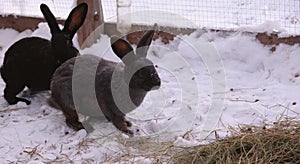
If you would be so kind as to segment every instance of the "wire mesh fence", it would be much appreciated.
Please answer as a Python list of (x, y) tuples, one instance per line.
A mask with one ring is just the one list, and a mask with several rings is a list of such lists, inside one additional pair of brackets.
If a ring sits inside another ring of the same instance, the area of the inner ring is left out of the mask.
[[(290, 34), (300, 34), (300, 0), (195, 0), (191, 1), (175, 0), (131, 0), (131, 22), (134, 24), (143, 24), (150, 25), (158, 22), (162, 26), (180, 27), (187, 28), (201, 28), (226, 29), (233, 29), (248, 26), (253, 26), (272, 21), (272, 25), (277, 24)], [(39, 7), (39, 3), (44, 3), (49, 6), (54, 15), (63, 19), (67, 17), (68, 13), (75, 4), (77, 0), (0, 0), (0, 14), (13, 14), (31, 16), (42, 16)], [(117, 0), (101, 0), (102, 4), (104, 18), (105, 22), (116, 22), (117, 18)]]
[(39, 7), (41, 3), (47, 4), (48, 5), (50, 9), (57, 18), (66, 19), (69, 13), (74, 5), (74, 1), (70, 0), (0, 0), (0, 14), (6, 15), (11, 14), (27, 16), (42, 17), (42, 14)]
[[(199, 28), (228, 29), (233, 29), (246, 26), (252, 26), (271, 21), (273, 25), (277, 24), (290, 34), (300, 34), (300, 0), (203, 0), (193, 1), (171, 0), (131, 0), (132, 23), (137, 24), (152, 24), (156, 22), (164, 26)], [(106, 22), (116, 22), (116, 0), (102, 0), (102, 2), (104, 13), (104, 18)]]

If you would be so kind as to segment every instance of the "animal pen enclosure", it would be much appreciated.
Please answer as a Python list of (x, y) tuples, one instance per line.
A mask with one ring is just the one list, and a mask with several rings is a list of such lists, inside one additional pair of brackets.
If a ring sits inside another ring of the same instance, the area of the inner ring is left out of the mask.
[[(39, 7), (41, 3), (46, 3), (62, 25), (71, 9), (79, 3), (84, 2), (88, 3), (89, 9), (85, 22), (77, 34), (82, 56), (88, 54), (95, 55), (114, 62), (121, 61), (112, 50), (110, 35), (120, 35), (129, 34), (125, 38), (132, 43), (136, 43), (144, 31), (152, 27), (155, 22), (159, 25), (159, 30), (154, 38), (161, 37), (162, 41), (152, 42), (146, 59), (151, 59), (161, 79), (161, 87), (157, 92), (153, 91), (143, 105), (129, 114), (129, 119), (133, 123), (134, 137), (129, 137), (116, 129), (113, 124), (105, 119), (93, 119), (91, 123), (96, 132), (90, 132), (85, 130), (75, 131), (68, 128), (62, 112), (49, 106), (47, 102), (52, 93), (44, 92), (27, 97), (33, 102), (30, 106), (20, 103), (15, 106), (7, 105), (4, 98), (0, 95), (0, 134), (0, 161), (5, 163), (83, 163), (167, 163), (176, 160), (176, 156), (189, 158), (179, 163), (203, 162), (196, 157), (204, 157), (203, 163), (245, 163), (252, 161), (259, 163), (299, 163), (299, 144), (300, 94), (300, 45), (286, 45), (300, 43), (300, 0), (194, 0), (187, 1), (177, 0), (34, 0), (0, 0), (0, 27), (13, 29), (0, 29), (0, 61), (4, 58), (7, 48), (22, 37), (45, 37), (49, 33), (47, 24), (38, 24), (45, 21)], [(197, 144), (201, 148), (210, 142), (217, 147), (224, 148), (225, 153), (220, 152), (214, 147), (209, 147), (211, 151), (199, 151)], [(237, 156), (232, 162), (223, 157), (228, 155), (227, 151)], [(266, 155), (270, 152), (258, 146), (274, 142), (266, 148), (271, 150), (271, 157)], [(234, 135), (234, 144), (223, 139)], [(4, 90), (5, 82), (0, 79), (0, 91)], [(235, 135), (240, 133), (250, 137), (235, 138)], [(293, 123), (288, 120), (296, 120), (297, 129), (292, 128)], [(217, 141), (224, 141), (226, 146), (220, 147)], [(80, 89), (88, 90), (88, 85), (80, 85)], [(274, 133), (275, 139), (270, 140), (270, 134)], [(169, 45), (162, 44), (174, 39)], [(81, 81), (92, 81), (82, 77)], [(130, 15), (121, 15), (130, 11)], [(258, 40), (264, 44), (273, 46), (263, 46)], [(284, 141), (295, 141), (288, 144)], [(221, 162), (218, 158), (226, 159)], [(255, 131), (262, 130), (262, 134)], [(279, 134), (275, 133), (279, 128)], [(195, 153), (192, 148), (196, 148)]]
[[(264, 29), (275, 32), (283, 32), (290, 35), (300, 35), (300, 1), (296, 0), (228, 0), (210, 0), (192, 1), (170, 0), (163, 1), (155, 0), (148, 1), (142, 0), (80, 0), (76, 1), (40, 0), (1, 0), (0, 12), (2, 15), (0, 23), (1, 28), (10, 27), (21, 31), (27, 28), (33, 29), (37, 27), (38, 22), (43, 21), (41, 13), (39, 10), (39, 4), (46, 3), (49, 7), (53, 9), (54, 14), (62, 22), (66, 19), (67, 14), (74, 4), (86, 1), (89, 5), (89, 11), (85, 25), (79, 32), (79, 41), (82, 45), (84, 39), (94, 30), (101, 25), (105, 25), (97, 32), (110, 35), (119, 33), (116, 28), (118, 8), (117, 1), (121, 4), (129, 5), (131, 16), (125, 18), (132, 25), (131, 32), (143, 29), (148, 26), (158, 22), (161, 31), (175, 34), (184, 33), (189, 33), (197, 29), (202, 28), (220, 30), (238, 30), (254, 32), (266, 32), (259, 28), (244, 28), (246, 27), (266, 24), (264, 27), (273, 29)], [(98, 37), (100, 35), (95, 35), (94, 39)]]

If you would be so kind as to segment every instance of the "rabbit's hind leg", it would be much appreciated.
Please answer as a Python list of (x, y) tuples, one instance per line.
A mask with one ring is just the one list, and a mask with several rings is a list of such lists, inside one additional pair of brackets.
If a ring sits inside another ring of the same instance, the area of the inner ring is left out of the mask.
[(63, 112), (66, 118), (66, 124), (70, 127), (77, 131), (82, 130), (80, 129), (84, 129), (83, 123), (79, 122), (79, 118), (75, 108), (74, 106), (70, 106), (66, 108), (63, 108)]
[[(66, 123), (69, 127), (74, 129), (74, 130), (78, 131), (82, 129), (84, 129), (84, 127), (80, 121), (79, 123), (79, 118), (76, 111), (75, 107), (72, 105), (67, 105), (60, 103), (59, 103), (52, 97), (50, 97), (47, 101), (48, 105), (59, 110), (62, 110), (64, 115), (66, 119)], [(59, 105), (62, 104), (63, 106)]]

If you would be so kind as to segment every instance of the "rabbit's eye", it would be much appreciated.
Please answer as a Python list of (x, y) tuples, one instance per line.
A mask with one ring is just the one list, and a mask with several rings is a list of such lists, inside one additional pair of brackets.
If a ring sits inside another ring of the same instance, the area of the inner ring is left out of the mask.
[(140, 70), (138, 73), (139, 76), (143, 76), (147, 73), (143, 70)]

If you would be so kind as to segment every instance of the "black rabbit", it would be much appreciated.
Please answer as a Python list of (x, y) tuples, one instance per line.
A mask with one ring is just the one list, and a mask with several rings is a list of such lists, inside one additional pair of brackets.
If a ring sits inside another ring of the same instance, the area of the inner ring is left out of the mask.
[(41, 4), (40, 8), (49, 26), (52, 36), (51, 41), (42, 38), (36, 37), (25, 38), (18, 41), (9, 48), (5, 54), (3, 65), (1, 68), (1, 75), (6, 85), (4, 92), (4, 97), (9, 104), (15, 104), (19, 101), (22, 101), (29, 105), (30, 101), (24, 98), (16, 97), (17, 94), (23, 90), (26, 85), (30, 91), (34, 91), (49, 90), (51, 78), (56, 68), (62, 64), (66, 60), (76, 56), (80, 53), (78, 51), (73, 45), (72, 40), (76, 32), (84, 22), (87, 12), (88, 7), (86, 3), (80, 4), (71, 11), (66, 21), (63, 29), (61, 30), (58, 25), (56, 19), (46, 4)]
[[(111, 38), (111, 47), (113, 51), (123, 62), (118, 63), (106, 60), (93, 55), (84, 55), (70, 59), (64, 63), (54, 72), (51, 84), (52, 97), (49, 100), (49, 104), (62, 110), (66, 118), (66, 124), (76, 130), (79, 130), (84, 128), (81, 122), (79, 122), (76, 110), (82, 114), (96, 117), (101, 115), (101, 110), (105, 117), (114, 124), (115, 127), (124, 132), (129, 134), (133, 134), (133, 132), (127, 128), (132, 124), (125, 119), (124, 111), (132, 110), (141, 104), (147, 92), (153, 89), (159, 89), (161, 82), (154, 65), (149, 59), (146, 59), (147, 52), (152, 40), (155, 30), (148, 30), (143, 36), (138, 43), (136, 53), (128, 42), (120, 38), (114, 37)], [(89, 86), (93, 88), (96, 94), (95, 99), (84, 91), (89, 90)], [(95, 81), (93, 83), (89, 83), (90, 79)], [(75, 71), (75, 67), (79, 68)], [(94, 86), (90, 86), (90, 84), (94, 84)], [(78, 85), (74, 86), (75, 82)], [(73, 102), (77, 99), (76, 103)], [(75, 98), (74, 94), (77, 94)], [(80, 66), (75, 66), (77, 64)]]

